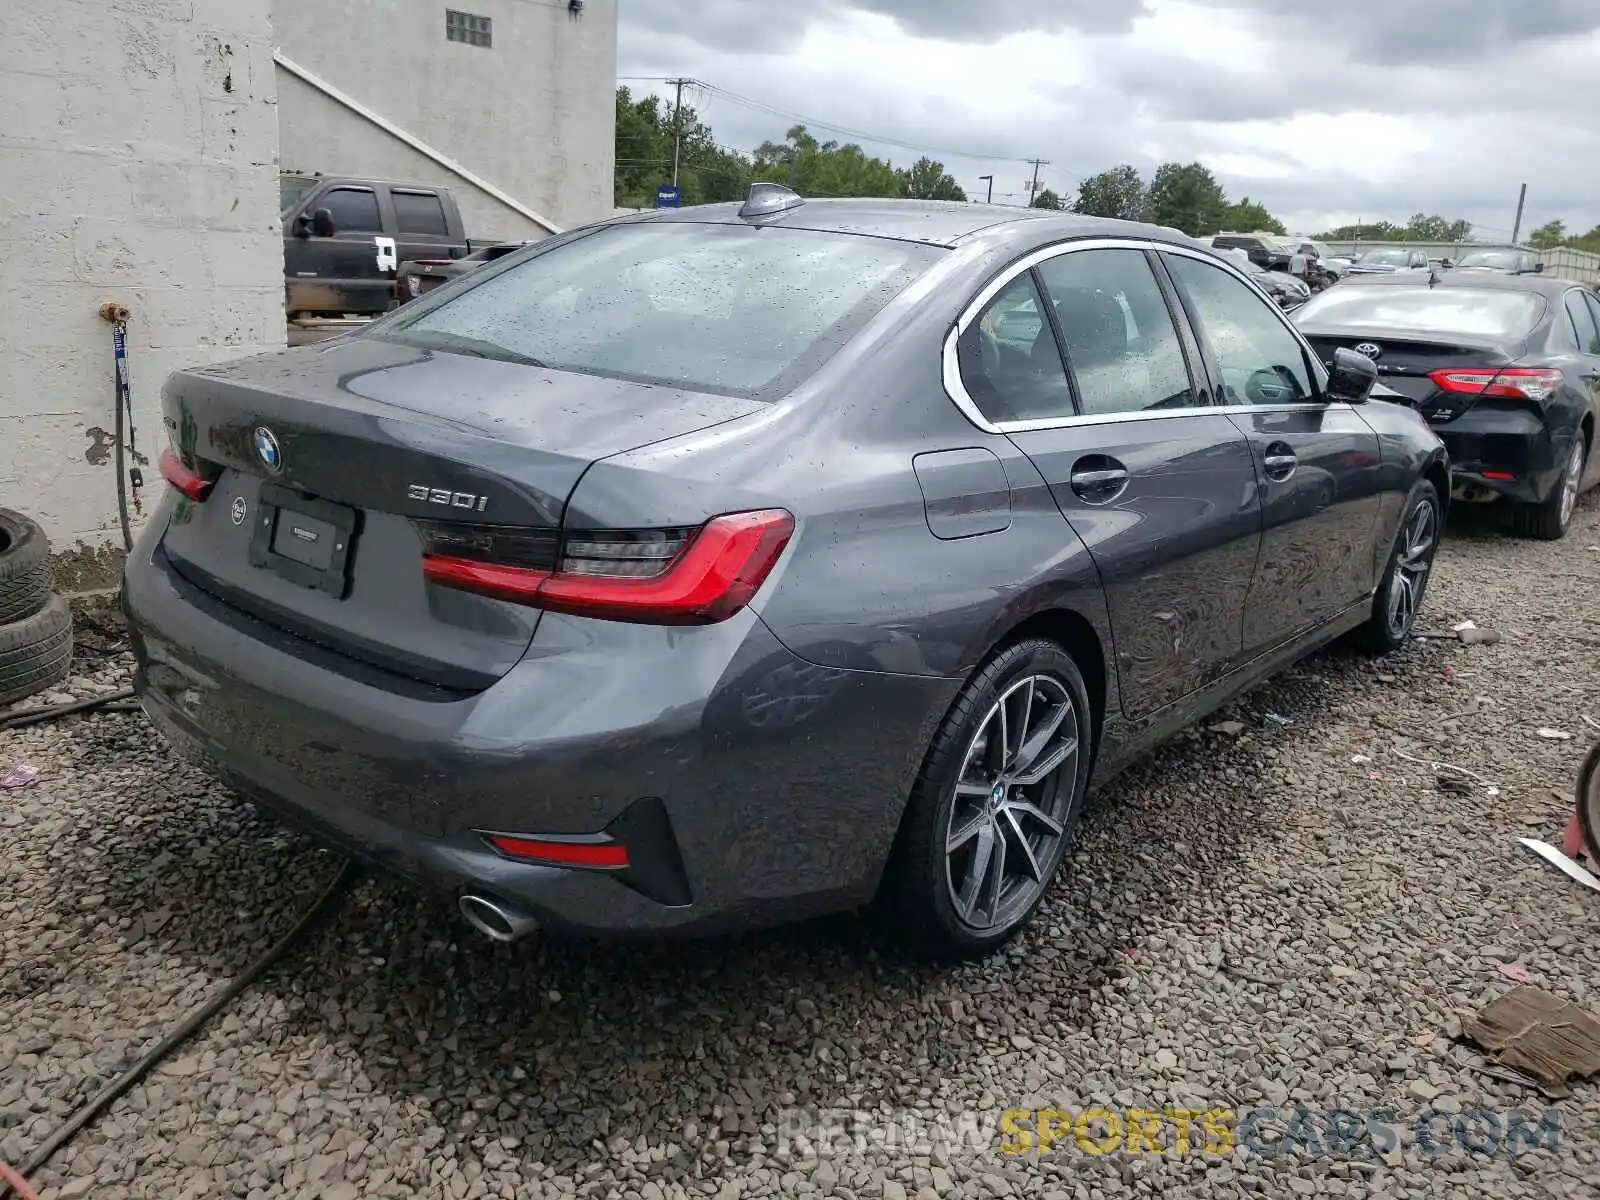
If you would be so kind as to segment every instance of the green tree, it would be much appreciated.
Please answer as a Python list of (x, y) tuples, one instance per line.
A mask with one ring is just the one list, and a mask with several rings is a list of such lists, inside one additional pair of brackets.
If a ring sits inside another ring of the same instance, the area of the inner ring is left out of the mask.
[(1549, 249), (1562, 244), (1566, 239), (1564, 220), (1555, 219), (1532, 231), (1528, 237), (1528, 242), (1532, 247), (1542, 250)]
[(1569, 244), (1575, 248), (1595, 253), (1600, 253), (1600, 225), (1597, 225), (1586, 233), (1570, 239)]
[(1280, 235), (1288, 234), (1286, 227), (1261, 204), (1246, 197), (1238, 202), (1227, 205), (1222, 217), (1223, 227), (1230, 231), (1243, 232), (1263, 232)]
[(1165, 163), (1156, 170), (1148, 191), (1151, 219), (1159, 224), (1174, 227), (1192, 236), (1216, 233), (1222, 228), (1222, 219), (1227, 206), (1226, 194), (1209, 169), (1199, 162), (1187, 164)]
[(967, 201), (967, 194), (946, 171), (943, 164), (924, 156), (906, 171), (901, 172), (902, 182), (901, 194), (908, 198), (932, 200)]
[(1386, 221), (1378, 221), (1343, 225), (1319, 235), (1317, 240), (1337, 240), (1397, 241), (1405, 239), (1406, 229)]
[(818, 143), (802, 124), (789, 129), (784, 143), (764, 142), (753, 154), (753, 168), (757, 178), (785, 184), (803, 195), (821, 197), (893, 197), (901, 194), (901, 174), (887, 161), (866, 155), (858, 144)]
[[(658, 187), (671, 182), (674, 145), (673, 109), (654, 95), (635, 99), (626, 87), (618, 87), (616, 94), (614, 201), (618, 207), (653, 207)], [(679, 181), (685, 205), (740, 199), (747, 191), (751, 176), (751, 164), (745, 156), (717, 145), (711, 131), (686, 104), (676, 118), (683, 135), (679, 144)]]
[(1145, 188), (1141, 176), (1135, 167), (1125, 164), (1099, 173), (1084, 180), (1079, 186), (1077, 198), (1072, 207), (1075, 212), (1086, 215), (1137, 221), (1146, 219), (1148, 205)]
[(1053, 210), (1062, 210), (1064, 206), (1060, 196), (1050, 188), (1044, 188), (1037, 193), (1032, 202), (1031, 207)]

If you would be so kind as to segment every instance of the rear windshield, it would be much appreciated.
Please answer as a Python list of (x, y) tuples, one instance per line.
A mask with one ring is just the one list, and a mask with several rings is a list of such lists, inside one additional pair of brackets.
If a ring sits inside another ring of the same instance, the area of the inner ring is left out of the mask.
[(1449, 287), (1402, 287), (1344, 284), (1316, 295), (1293, 315), (1299, 325), (1368, 327), (1389, 326), (1414, 331), (1520, 338), (1528, 334), (1543, 314), (1545, 302), (1539, 295), (1525, 292)]
[(1456, 265), (1463, 267), (1487, 267), (1511, 269), (1517, 265), (1518, 257), (1514, 252), (1472, 252), (1462, 256)]
[(920, 244), (861, 236), (767, 227), (672, 222), (611, 225), (557, 244), (542, 253), (473, 274), (476, 285), (388, 321), (370, 333), (385, 340), (745, 397), (786, 391), (826, 360), (943, 251)]
[(1402, 250), (1378, 250), (1365, 252), (1356, 260), (1364, 264), (1379, 265), (1408, 266), (1410, 260), (1407, 252)]

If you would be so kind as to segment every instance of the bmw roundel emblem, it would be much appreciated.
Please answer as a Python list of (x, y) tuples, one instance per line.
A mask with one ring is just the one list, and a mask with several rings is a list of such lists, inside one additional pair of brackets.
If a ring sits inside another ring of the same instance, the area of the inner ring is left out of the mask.
[(255, 453), (262, 464), (270, 473), (277, 473), (282, 467), (282, 455), (278, 440), (271, 430), (263, 426), (254, 429), (253, 438)]

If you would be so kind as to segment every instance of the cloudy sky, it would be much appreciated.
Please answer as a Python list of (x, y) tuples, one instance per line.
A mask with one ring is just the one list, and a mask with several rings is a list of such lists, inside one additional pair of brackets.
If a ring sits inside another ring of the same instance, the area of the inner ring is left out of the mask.
[[(1218, 175), (1231, 197), (1260, 199), (1294, 230), (1314, 232), (1357, 219), (1402, 221), (1418, 210), (1471, 219), (1481, 236), (1509, 237), (1520, 182), (1530, 185), (1523, 232), (1557, 216), (1581, 233), (1600, 219), (1600, 0), (994, 0), (620, 0), (619, 75), (637, 91), (663, 88), (640, 76), (687, 75), (781, 112), (777, 114), (711, 91), (689, 93), (722, 144), (744, 149), (782, 138), (794, 114), (812, 117), (816, 136), (855, 142), (904, 166), (922, 150), (942, 160), (970, 194), (981, 194), (980, 175), (994, 173), (996, 200), (1022, 201), (1032, 157), (1048, 159), (1043, 182), (1067, 196), (1084, 176), (1125, 161), (1148, 173), (1159, 161), (1200, 159)], [(823, 121), (888, 141), (823, 129)]]

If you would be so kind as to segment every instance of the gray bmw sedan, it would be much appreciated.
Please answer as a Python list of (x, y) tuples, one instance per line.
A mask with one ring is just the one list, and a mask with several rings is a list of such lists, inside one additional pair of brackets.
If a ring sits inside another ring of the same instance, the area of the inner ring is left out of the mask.
[(1059, 869), (1089, 786), (1271, 672), (1348, 632), (1380, 651), (1404, 642), (1422, 602), (1449, 495), (1445, 449), (1416, 411), (1375, 395), (1372, 362), (1343, 349), (1325, 366), (1268, 298), (1233, 267), (1175, 230), (1036, 210), (889, 200), (812, 200), (760, 183), (746, 202), (628, 216), (532, 244), (338, 340), (175, 374), (164, 388), (166, 497), (127, 564), (124, 590), (145, 710), (175, 744), (197, 750), (238, 792), (361, 858), (450, 893), (475, 927), (502, 941), (536, 930), (658, 934), (728, 930), (876, 903), (906, 942), (947, 958), (987, 952), (1025, 924)]

